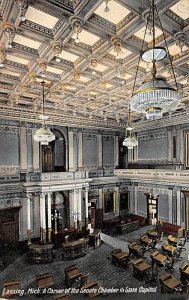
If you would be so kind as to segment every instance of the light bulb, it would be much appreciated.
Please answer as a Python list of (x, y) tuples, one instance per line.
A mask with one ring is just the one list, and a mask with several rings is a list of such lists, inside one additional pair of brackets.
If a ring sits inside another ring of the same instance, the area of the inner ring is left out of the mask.
[(26, 18), (24, 15), (21, 15), (19, 18), (20, 21), (23, 22), (27, 19)]
[(75, 43), (78, 44), (80, 43), (80, 41), (78, 37), (78, 35), (75, 39)]
[(110, 10), (109, 6), (108, 8), (108, 3), (106, 3), (106, 7), (104, 8), (104, 12), (108, 13)]
[(56, 60), (56, 62), (60, 63), (61, 61), (61, 59), (57, 56), (55, 60)]
[(12, 49), (12, 44), (8, 43), (6, 46), (7, 49)]
[(92, 74), (95, 75), (96, 73), (95, 69), (94, 71), (93, 69)]
[(3, 68), (4, 66), (4, 64), (2, 63), (0, 63), (0, 68)]
[(41, 77), (43, 77), (44, 79), (45, 75), (44, 73), (43, 73), (41, 73)]

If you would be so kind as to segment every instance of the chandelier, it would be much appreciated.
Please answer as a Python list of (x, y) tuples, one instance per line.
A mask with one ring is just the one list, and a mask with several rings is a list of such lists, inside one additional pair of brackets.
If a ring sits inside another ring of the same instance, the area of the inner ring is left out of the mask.
[[(154, 0), (152, 0), (152, 5), (150, 9), (150, 13), (152, 25), (152, 36), (153, 34), (152, 48), (150, 48), (143, 53), (143, 47), (145, 39), (147, 28), (148, 30), (147, 23), (141, 50), (139, 57), (133, 88), (131, 100), (131, 109), (137, 112), (146, 114), (146, 119), (152, 120), (162, 118), (164, 112), (171, 112), (175, 110), (179, 103), (181, 99), (181, 95), (178, 91), (178, 87), (175, 75), (171, 58), (169, 52), (164, 31), (158, 14), (156, 6), (154, 4)], [(164, 59), (168, 55), (176, 88), (175, 89), (169, 84), (165, 78), (161, 76), (157, 76), (156, 63)], [(152, 68), (150, 76), (144, 81), (139, 89), (135, 92), (134, 92), (140, 60), (141, 59), (147, 63), (152, 63)], [(162, 31), (164, 40), (165, 41), (166, 49), (155, 45), (155, 10)]]
[(42, 97), (42, 113), (43, 114), (39, 115), (39, 119), (42, 120), (43, 126), (36, 130), (36, 131), (34, 135), (34, 140), (41, 143), (41, 145), (47, 145), (51, 142), (55, 140), (55, 136), (50, 129), (51, 128), (48, 128), (45, 122), (47, 119), (48, 121), (49, 116), (45, 115), (44, 112), (44, 88), (45, 82), (43, 81), (41, 82), (43, 90)]
[(138, 146), (138, 142), (134, 134), (132, 134), (132, 130), (135, 128), (131, 127), (131, 115), (130, 102), (129, 104), (128, 120), (126, 128), (126, 134), (125, 138), (123, 142), (123, 146), (127, 146), (126, 147), (131, 150), (136, 146)]

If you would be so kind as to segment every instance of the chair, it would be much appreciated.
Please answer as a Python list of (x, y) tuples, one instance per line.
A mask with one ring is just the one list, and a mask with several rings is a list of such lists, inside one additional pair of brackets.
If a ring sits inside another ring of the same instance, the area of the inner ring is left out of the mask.
[(7, 298), (19, 295), (19, 291), (21, 291), (21, 286), (20, 281), (14, 280), (10, 280), (12, 281), (5, 282), (3, 286), (3, 290), (2, 297), (6, 297)]
[(36, 282), (37, 288), (42, 289), (48, 288), (52, 286), (53, 284), (54, 286), (54, 282), (53, 277), (51, 273), (45, 273), (45, 274), (37, 276), (36, 278)]
[(82, 273), (79, 268), (78, 266), (74, 265), (65, 269), (65, 284), (69, 287), (73, 287), (78, 288), (82, 287), (86, 282), (87, 284), (88, 276), (89, 274)]

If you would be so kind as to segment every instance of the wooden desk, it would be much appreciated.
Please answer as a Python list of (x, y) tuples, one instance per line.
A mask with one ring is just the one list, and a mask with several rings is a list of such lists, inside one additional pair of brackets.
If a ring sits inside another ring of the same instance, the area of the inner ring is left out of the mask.
[(123, 234), (132, 232), (138, 229), (139, 227), (139, 222), (137, 221), (132, 221), (134, 222), (120, 224), (116, 226), (116, 230), (118, 234)]
[(59, 294), (55, 295), (54, 294), (53, 299), (65, 300), (69, 300), (70, 299), (69, 294), (63, 293)]
[(128, 245), (129, 250), (129, 254), (132, 255), (134, 255), (136, 257), (141, 257), (143, 254), (144, 249), (142, 245), (140, 244), (138, 244), (134, 242)]
[(172, 276), (171, 278), (168, 278), (163, 281), (163, 284), (170, 289), (174, 289), (180, 285), (181, 283), (179, 280)]
[(181, 275), (181, 281), (189, 281), (189, 266), (188, 262), (184, 262), (184, 264), (183, 262), (179, 268)]
[(155, 252), (151, 254), (152, 261), (153, 259), (155, 263), (156, 262), (159, 264), (163, 264), (167, 259), (168, 258), (164, 255), (156, 251)]
[(119, 249), (112, 252), (112, 262), (117, 266), (124, 267), (128, 265), (129, 253), (121, 250), (122, 249)]
[(51, 287), (54, 283), (54, 281), (51, 273), (45, 273), (47, 274), (40, 275), (36, 278), (36, 282), (37, 288), (42, 289)]
[(14, 280), (9, 281), (5, 282), (3, 286), (3, 290), (2, 297), (11, 297), (19, 295), (19, 292), (17, 291), (21, 290), (21, 286), (20, 281)]
[(27, 257), (28, 262), (31, 263), (49, 263), (53, 261), (52, 252), (52, 250), (54, 246), (54, 244), (31, 244), (29, 247), (29, 251)]
[(166, 252), (169, 256), (171, 256), (175, 253), (173, 252), (176, 252), (177, 248), (168, 244), (164, 243), (162, 246), (162, 250)]
[(177, 238), (171, 235), (169, 235), (167, 239), (168, 243), (173, 246), (176, 247), (179, 240), (179, 238)]
[(145, 245), (146, 246), (150, 246), (153, 242), (153, 240), (146, 235), (142, 236), (140, 238), (141, 243)]
[(65, 259), (73, 259), (84, 256), (87, 254), (88, 247), (88, 243), (89, 239), (87, 238), (82, 238), (76, 241), (65, 243), (62, 244), (63, 249), (62, 258)]
[(151, 265), (150, 265), (143, 260), (138, 260), (135, 262), (133, 262), (134, 268), (143, 273), (150, 269), (151, 267)]
[[(97, 282), (93, 280), (89, 281), (88, 283), (84, 284), (81, 291), (85, 294), (83, 295), (87, 295), (91, 298), (96, 297), (102, 294), (102, 292), (99, 292), (99, 286)], [(86, 293), (85, 291), (86, 289)]]
[(159, 237), (159, 233), (157, 231), (153, 230), (148, 230), (147, 233), (148, 237), (152, 239), (157, 239)]

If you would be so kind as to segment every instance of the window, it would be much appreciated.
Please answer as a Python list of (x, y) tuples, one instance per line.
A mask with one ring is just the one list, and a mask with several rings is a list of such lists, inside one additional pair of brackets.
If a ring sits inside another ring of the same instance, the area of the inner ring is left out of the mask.
[(114, 193), (112, 192), (110, 193), (104, 193), (104, 213), (107, 213), (114, 212)]
[(129, 208), (129, 200), (128, 202), (129, 198), (128, 192), (125, 193), (120, 193), (120, 211), (124, 210), (128, 210)]

